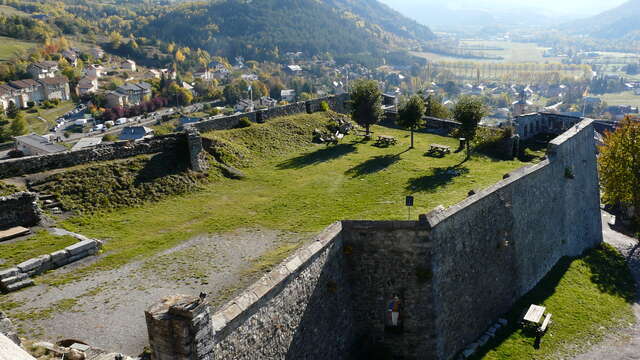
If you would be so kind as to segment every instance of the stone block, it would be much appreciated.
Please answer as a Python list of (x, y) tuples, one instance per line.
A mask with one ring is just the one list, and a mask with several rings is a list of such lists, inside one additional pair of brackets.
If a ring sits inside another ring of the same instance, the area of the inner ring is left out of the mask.
[(8, 278), (2, 279), (0, 282), (6, 287), (11, 284), (13, 284), (24, 280), (30, 277), (27, 273), (18, 273), (16, 276)]
[(225, 327), (227, 323), (224, 317), (221, 313), (215, 313), (211, 318), (211, 324), (214, 332), (217, 332), (221, 330)]
[(84, 240), (69, 246), (65, 248), (72, 256), (85, 252), (88, 252), (93, 249), (97, 247), (96, 242), (92, 240)]
[(8, 285), (6, 288), (8, 292), (11, 292), (16, 291), (29, 286), (33, 285), (33, 280), (31, 279), (27, 279), (22, 281)]
[(298, 270), (302, 264), (302, 262), (298, 256), (296, 255), (286, 263), (286, 266), (288, 270), (292, 273)]
[(20, 271), (24, 272), (28, 272), (38, 268), (42, 265), (42, 259), (38, 258), (32, 258), (17, 265), (17, 268), (21, 270)]
[(242, 309), (236, 304), (232, 303), (222, 311), (222, 314), (227, 323), (231, 321), (236, 318), (236, 317), (242, 313)]
[(243, 311), (245, 310), (255, 303), (258, 299), (258, 297), (251, 291), (246, 291), (243, 293), (234, 300), (234, 303), (238, 305)]
[(74, 255), (68, 258), (68, 263), (72, 263), (82, 259), (86, 257), (90, 256), (89, 252), (83, 252), (76, 255)]
[(7, 278), (17, 276), (20, 271), (17, 267), (13, 267), (13, 268), (6, 269), (4, 270), (0, 270), (0, 280)]
[(61, 251), (57, 251), (50, 254), (51, 256), (51, 261), (55, 263), (57, 263), (67, 259), (69, 257), (69, 253), (65, 250), (59, 250)]

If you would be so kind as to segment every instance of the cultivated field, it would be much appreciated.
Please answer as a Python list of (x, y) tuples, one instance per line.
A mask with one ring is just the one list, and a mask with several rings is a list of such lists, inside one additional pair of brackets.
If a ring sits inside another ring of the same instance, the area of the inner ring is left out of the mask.
[(546, 49), (533, 43), (523, 43), (503, 41), (465, 40), (460, 42), (462, 46), (468, 48), (471, 53), (496, 57), (497, 56), (504, 58), (502, 60), (480, 59), (463, 59), (451, 56), (447, 56), (426, 52), (414, 52), (413, 54), (427, 59), (433, 61), (453, 61), (468, 60), (478, 62), (521, 63), (536, 63), (540, 64), (549, 63), (560, 63), (560, 58), (548, 58), (542, 57)]
[(609, 105), (623, 105), (640, 106), (640, 96), (635, 95), (633, 91), (628, 91), (624, 92), (616, 93), (611, 93), (597, 96), (604, 101)]

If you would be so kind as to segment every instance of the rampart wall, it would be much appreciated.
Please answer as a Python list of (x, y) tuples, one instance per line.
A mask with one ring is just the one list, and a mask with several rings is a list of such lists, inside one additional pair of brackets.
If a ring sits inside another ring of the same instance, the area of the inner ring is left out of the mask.
[(0, 230), (12, 227), (19, 226), (29, 227), (38, 224), (41, 220), (42, 214), (37, 203), (37, 194), (25, 192), (21, 192), (10, 195), (11, 196), (0, 197)]
[(231, 129), (237, 126), (241, 118), (247, 118), (253, 122), (262, 123), (274, 118), (302, 113), (312, 113), (320, 111), (322, 102), (326, 102), (333, 111), (345, 113), (347, 108), (348, 94), (343, 95), (333, 96), (311, 100), (304, 102), (299, 102), (273, 108), (223, 117), (209, 119), (195, 123), (188, 124), (187, 126), (194, 128), (201, 132), (206, 132)]
[(178, 133), (168, 135), (160, 136), (137, 142), (119, 142), (97, 146), (97, 147), (44, 155), (29, 156), (21, 158), (4, 160), (0, 161), (0, 178), (7, 178), (45, 171), (75, 166), (92, 162), (113, 160), (131, 157), (146, 154), (150, 154), (169, 151), (170, 152), (176, 151), (180, 146), (186, 149), (187, 143), (185, 134)]
[[(309, 246), (299, 251), (215, 314), (211, 314), (207, 304), (195, 298), (178, 297), (178, 301), (168, 300), (149, 309), (147, 316), (151, 347), (157, 360), (177, 358), (186, 359), (347, 359), (351, 356), (368, 357), (370, 349), (386, 349), (390, 354), (408, 359), (451, 359), (479, 336), (523, 295), (538, 283), (561, 257), (578, 255), (601, 242), (598, 183), (592, 122), (585, 120), (549, 143), (548, 159), (538, 164), (505, 175), (505, 179), (448, 209), (440, 208), (420, 217), (420, 221), (343, 221), (328, 228)], [(391, 308), (399, 311), (398, 323), (392, 324)]]

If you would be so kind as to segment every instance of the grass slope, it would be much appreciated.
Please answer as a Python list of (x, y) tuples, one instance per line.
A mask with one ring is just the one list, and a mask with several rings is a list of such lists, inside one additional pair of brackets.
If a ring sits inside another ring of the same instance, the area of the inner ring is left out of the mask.
[(0, 36), (0, 62), (8, 61), (15, 56), (16, 51), (27, 50), (32, 48), (36, 46), (36, 43), (25, 41), (19, 40), (12, 38)]
[[(509, 314), (509, 325), (506, 331), (500, 331), (495, 339), (484, 348), (476, 358), (496, 360), (501, 359), (555, 359), (564, 358), (590, 344), (596, 343), (606, 334), (627, 326), (635, 320), (630, 304), (635, 300), (635, 285), (624, 259), (616, 250), (604, 244), (600, 249), (589, 250), (582, 258), (563, 258), (541, 282), (529, 293), (523, 297)], [(522, 312), (532, 304), (544, 305), (552, 315), (553, 323), (539, 345), (536, 345), (535, 335), (525, 331), (516, 325)]]
[[(174, 197), (140, 207), (122, 209), (112, 212), (73, 218), (63, 224), (64, 228), (107, 241), (105, 247), (106, 256), (79, 273), (103, 269), (112, 269), (136, 259), (141, 259), (174, 246), (196, 235), (250, 227), (260, 227), (293, 232), (315, 232), (340, 219), (407, 219), (404, 195), (413, 194), (416, 198), (414, 217), (441, 204), (451, 205), (465, 198), (469, 190), (484, 188), (501, 179), (503, 174), (525, 164), (517, 161), (496, 161), (479, 155), (462, 164), (464, 154), (453, 154), (444, 158), (431, 158), (424, 155), (430, 143), (440, 143), (455, 147), (458, 140), (429, 134), (416, 134), (416, 150), (408, 151), (409, 135), (406, 131), (377, 127), (373, 129), (376, 133), (396, 136), (400, 142), (396, 147), (378, 148), (348, 136), (339, 146), (311, 145), (312, 128), (323, 126), (328, 119), (322, 114), (296, 116), (248, 128), (216, 132), (204, 135), (218, 141), (217, 157), (224, 158), (230, 164), (239, 164), (247, 177), (243, 180), (222, 179), (205, 185), (201, 191)], [(50, 282), (67, 281), (71, 278), (56, 278)]]
[(34, 107), (38, 111), (34, 113), (25, 112), (25, 119), (27, 122), (29, 127), (29, 131), (39, 134), (44, 134), (48, 133), (50, 128), (55, 125), (55, 120), (71, 110), (76, 106), (72, 101), (66, 101), (51, 109), (45, 109), (41, 107)]
[(39, 230), (32, 236), (26, 239), (5, 243), (0, 243), (0, 259), (4, 260), (2, 268), (8, 268), (31, 258), (57, 251), (62, 249), (79, 241), (70, 236), (59, 236), (53, 235), (44, 230)]

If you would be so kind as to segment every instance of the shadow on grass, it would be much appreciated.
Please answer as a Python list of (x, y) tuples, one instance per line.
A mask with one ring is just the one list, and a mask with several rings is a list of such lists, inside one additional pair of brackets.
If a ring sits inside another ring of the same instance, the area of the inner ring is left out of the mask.
[[(558, 285), (568, 271), (573, 262), (581, 259), (591, 272), (590, 280), (597, 288), (601, 292), (613, 295), (622, 298), (629, 303), (636, 302), (635, 284), (623, 257), (609, 245), (604, 244), (596, 249), (588, 250), (581, 258), (562, 257), (551, 270), (533, 289), (518, 300), (507, 314), (502, 316), (509, 321), (506, 327), (497, 332), (496, 337), (492, 339), (484, 346), (478, 349), (471, 359), (482, 359), (490, 351), (500, 347), (503, 343), (512, 338), (519, 339), (520, 346), (529, 344), (534, 350), (544, 346), (545, 339), (548, 334), (541, 337), (537, 336), (534, 328), (524, 328), (520, 325), (524, 312), (533, 304), (542, 305), (557, 292)], [(573, 297), (569, 297), (561, 306), (565, 313), (553, 313), (553, 321), (561, 321), (561, 324), (551, 325), (552, 329), (564, 326), (569, 327), (581, 326), (579, 318), (572, 318)], [(521, 358), (522, 354), (511, 354), (512, 358)], [(599, 309), (588, 309), (596, 314)], [(552, 313), (560, 309), (548, 311)], [(586, 326), (598, 325), (590, 323)], [(565, 320), (571, 318), (570, 323)], [(561, 328), (555, 331), (562, 331)]]
[(370, 159), (346, 171), (345, 174), (353, 177), (354, 178), (371, 174), (384, 170), (397, 162), (401, 159), (399, 154), (394, 155), (380, 155)]
[(325, 148), (287, 160), (277, 165), (277, 169), (298, 169), (309, 166), (339, 158), (348, 154), (356, 151), (356, 146), (353, 144), (341, 144)]
[(143, 168), (138, 171), (135, 178), (134, 184), (139, 185), (145, 183), (149, 183), (161, 178), (172, 175), (175, 175), (187, 171), (187, 158), (185, 153), (181, 152), (173, 153), (166, 152), (154, 155), (145, 163)]
[(466, 167), (460, 166), (462, 164), (446, 168), (435, 168), (433, 174), (415, 178), (409, 180), (406, 189), (411, 191), (418, 192), (426, 191), (429, 192), (434, 192), (439, 188), (448, 184), (454, 180), (455, 178), (468, 173), (469, 169)]

